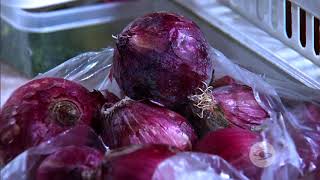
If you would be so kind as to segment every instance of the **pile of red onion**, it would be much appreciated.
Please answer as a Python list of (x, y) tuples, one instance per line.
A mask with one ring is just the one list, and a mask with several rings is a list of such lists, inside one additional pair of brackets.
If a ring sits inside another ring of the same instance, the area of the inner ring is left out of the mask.
[[(87, 146), (68, 146), (59, 148), (42, 159), (37, 165), (34, 177), (39, 180), (50, 179), (108, 179), (121, 180), (126, 179), (151, 180), (160, 164), (183, 151), (196, 151), (201, 153), (184, 154), (184, 163), (187, 172), (192, 165), (189, 161), (203, 153), (211, 157), (215, 155), (224, 159), (220, 165), (214, 164), (215, 168), (210, 170), (223, 174), (223, 168), (233, 173), (231, 177), (242, 177), (242, 171), (247, 177), (258, 180), (263, 170), (254, 164), (249, 156), (251, 148), (257, 143), (262, 142), (264, 138), (260, 134), (264, 129), (264, 125), (270, 117), (269, 113), (256, 98), (254, 89), (228, 76), (218, 79), (214, 79), (214, 60), (209, 45), (199, 27), (192, 21), (182, 16), (172, 13), (160, 12), (145, 15), (134, 20), (116, 36), (116, 45), (114, 51), (114, 59), (110, 73), (106, 77), (115, 81), (123, 93), (124, 97), (118, 97), (108, 90), (91, 92), (76, 82), (58, 78), (45, 78), (33, 80), (17, 89), (1, 109), (0, 120), (0, 157), (1, 163), (6, 164), (22, 152), (43, 142), (48, 142), (54, 137), (74, 127), (82, 125), (88, 126), (94, 129), (106, 146), (106, 153)], [(318, 109), (308, 105), (310, 123), (315, 123), (320, 115)], [(180, 170), (164, 166), (161, 171), (167, 175), (158, 177), (172, 177)], [(193, 161), (196, 167), (203, 169), (201, 162)], [(301, 154), (306, 154), (300, 147)], [(235, 168), (241, 173), (237, 174)], [(319, 159), (311, 159), (312, 162)]]
[(292, 137), (302, 161), (303, 161), (302, 168), (305, 173), (315, 172), (319, 171), (320, 159), (320, 130), (319, 132), (320, 126), (320, 107), (317, 105), (310, 102), (300, 102), (292, 101), (287, 105), (290, 106), (289, 112), (295, 117), (296, 122), (294, 123), (288, 124), (288, 130)]
[(210, 83), (213, 72), (213, 64), (209, 56), (209, 46), (198, 26), (193, 22), (181, 16), (170, 13), (152, 13), (136, 19), (127, 26), (117, 37), (114, 59), (112, 70), (113, 76), (126, 95), (135, 100), (147, 99), (155, 101), (164, 105), (169, 108), (176, 109), (180, 106), (187, 103), (187, 97), (205, 82)]
[(33, 80), (15, 90), (11, 96), (1, 109), (0, 122), (0, 155), (1, 163), (6, 163), (25, 150), (29, 148), (37, 145), (75, 126), (82, 125), (93, 125), (97, 119), (101, 107), (105, 100), (101, 93), (96, 91), (90, 92), (84, 87), (74, 82), (58, 78), (43, 78), (34, 80)]
[(193, 144), (197, 138), (192, 127), (184, 117), (175, 112), (150, 102), (138, 102), (127, 97), (116, 103), (113, 107), (104, 110), (104, 122), (103, 131), (101, 135), (103, 140), (111, 148), (117, 148), (129, 145), (140, 144), (165, 144), (177, 147), (182, 150), (191, 150)]

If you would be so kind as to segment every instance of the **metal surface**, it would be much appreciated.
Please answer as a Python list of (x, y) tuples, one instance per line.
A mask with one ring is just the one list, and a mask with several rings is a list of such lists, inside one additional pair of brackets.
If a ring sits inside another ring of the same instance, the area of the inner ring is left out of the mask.
[[(266, 61), (273, 64), (287, 73), (302, 83), (310, 87), (320, 89), (320, 69), (318, 65), (312, 61), (298, 53), (298, 52), (261, 29), (229, 7), (217, 0), (204, 0), (200, 1), (192, 0), (174, 0), (193, 12), (213, 26), (217, 28), (235, 41), (259, 55), (261, 61)], [(246, 7), (247, 15), (253, 15), (255, 6), (254, 7), (243, 1), (237, 0), (237, 5), (241, 2), (240, 7)], [(242, 60), (247, 64), (254, 63), (252, 59)], [(271, 17), (266, 17), (265, 21), (271, 23)], [(237, 53), (238, 49), (230, 50), (233, 53)], [(258, 67), (259, 65), (255, 63), (256, 69), (262, 68), (264, 67)], [(222, 41), (217, 41), (217, 43), (225, 43)], [(282, 19), (280, 15), (279, 15), (278, 19)], [(264, 74), (268, 75), (268, 71)], [(220, 46), (222, 45), (218, 44), (216, 45)], [(230, 1), (231, 3), (235, 1)]]

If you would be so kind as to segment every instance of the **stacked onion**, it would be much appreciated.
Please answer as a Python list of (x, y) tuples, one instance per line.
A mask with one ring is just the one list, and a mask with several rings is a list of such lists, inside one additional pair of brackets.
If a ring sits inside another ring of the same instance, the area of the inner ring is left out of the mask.
[[(94, 128), (104, 142), (111, 150), (103, 157), (102, 153), (88, 147), (64, 147), (45, 158), (39, 166), (36, 175), (37, 179), (73, 178), (86, 179), (135, 179), (139, 180), (152, 179), (153, 175), (160, 163), (182, 151), (193, 150), (220, 156), (250, 177), (257, 177), (261, 169), (255, 167), (249, 159), (248, 154), (252, 145), (262, 140), (259, 134), (264, 122), (269, 116), (256, 100), (252, 88), (242, 84), (229, 77), (224, 77), (218, 80), (213, 79), (214, 67), (209, 45), (200, 29), (194, 22), (176, 14), (160, 12), (150, 14), (137, 18), (126, 27), (117, 37), (114, 53), (114, 61), (108, 78), (115, 80), (125, 96), (121, 99), (107, 91), (100, 92), (96, 91), (90, 92), (80, 85), (67, 80), (55, 78), (45, 78), (32, 81), (18, 89), (7, 102), (1, 112), (0, 131), (0, 155), (3, 161), (7, 162), (23, 151), (30, 147), (35, 146), (72, 127), (85, 124)], [(204, 137), (197, 142), (197, 134)], [(191, 116), (186, 111), (191, 110)]]

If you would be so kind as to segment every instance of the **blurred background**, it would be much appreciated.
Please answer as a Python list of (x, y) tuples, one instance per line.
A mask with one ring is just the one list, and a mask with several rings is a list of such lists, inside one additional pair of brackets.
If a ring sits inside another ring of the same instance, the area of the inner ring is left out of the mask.
[(147, 13), (158, 11), (166, 11), (178, 13), (191, 19), (199, 25), (212, 46), (222, 52), (236, 63), (254, 72), (273, 79), (292, 82), (302, 86), (320, 89), (320, 27), (319, 23), (320, 15), (320, 1), (286, 0), (52, 0), (48, 1), (38, 0), (2, 0), (0, 12), (0, 32), (1, 48), (0, 52), (1, 74), (1, 106), (13, 90), (23, 83), (39, 74), (47, 71), (75, 56), (88, 51), (99, 51), (107, 47), (113, 47), (114, 41), (111, 35), (116, 35), (132, 20)]

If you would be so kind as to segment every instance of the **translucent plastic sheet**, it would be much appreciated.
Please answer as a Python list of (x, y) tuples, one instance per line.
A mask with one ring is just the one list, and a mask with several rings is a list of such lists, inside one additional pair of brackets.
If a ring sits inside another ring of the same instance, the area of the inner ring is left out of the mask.
[(215, 180), (219, 179), (224, 180), (232, 180), (230, 179), (244, 180), (249, 179), (240, 173), (233, 167), (231, 166), (225, 161), (219, 157), (206, 154), (202, 153), (196, 153), (184, 152), (186, 153), (181, 153), (169, 158), (158, 165), (158, 167), (155, 172), (153, 176), (153, 180), (175, 180), (180, 179), (191, 180), (198, 179)]
[(58, 150), (62, 147), (71, 146), (85, 146), (89, 147), (94, 148), (103, 152), (107, 150), (107, 148), (100, 139), (90, 127), (84, 126), (79, 126), (62, 133), (48, 141), (43, 143), (38, 146), (29, 149), (18, 156), (8, 164), (1, 170), (1, 178), (6, 179), (14, 179), (25, 180), (34, 179), (35, 173), (37, 168), (44, 158)]
[[(266, 82), (264, 78), (243, 69), (233, 63), (222, 54), (213, 49), (211, 55), (215, 65), (215, 73), (214, 78), (218, 79), (224, 76), (230, 76), (238, 82), (249, 86), (253, 89), (255, 98), (260, 105), (264, 109), (268, 112), (269, 118), (265, 121), (264, 128), (261, 134), (263, 141), (269, 143), (274, 150), (272, 157), (272, 162), (265, 167), (261, 167), (262, 173), (259, 179), (269, 180), (270, 179), (288, 179), (292, 180), (300, 178), (306, 174), (314, 171), (319, 165), (311, 158), (313, 162), (308, 164), (300, 150), (296, 148), (297, 144), (296, 136), (309, 144), (311, 153), (315, 153), (318, 148), (319, 142), (317, 143), (319, 127), (303, 123), (306, 116), (301, 116), (300, 110), (295, 109), (301, 106), (289, 106), (291, 101), (285, 102), (289, 109), (282, 104), (279, 93), (283, 99), (289, 99), (294, 93), (300, 97), (296, 102), (301, 103), (301, 100), (310, 101), (309, 94), (304, 95), (303, 92), (296, 92), (293, 87), (292, 92), (287, 92), (285, 83), (269, 80), (274, 86)], [(109, 70), (112, 63), (113, 49), (105, 49), (100, 52), (92, 52), (83, 54), (69, 60), (44, 74), (37, 76), (37, 78), (52, 76), (57, 77), (61, 77), (78, 82), (90, 89), (104, 90), (107, 89), (120, 97), (121, 93), (115, 81), (109, 78)], [(246, 179), (241, 169), (236, 170), (233, 166), (216, 156), (200, 154), (184, 153), (174, 157), (160, 165), (154, 177), (174, 179), (186, 179), (186, 174), (190, 174), (191, 179), (215, 179), (218, 177), (222, 179)], [(1, 172), (2, 177), (14, 176), (18, 175), (24, 177), (29, 173), (30, 164), (35, 163), (41, 154), (47, 154), (52, 151), (49, 147), (54, 147), (59, 140), (52, 140), (43, 145), (36, 148), (32, 148), (22, 154), (4, 168)], [(174, 171), (172, 176), (168, 177), (160, 173), (163, 168)], [(184, 166), (185, 161), (190, 161), (192, 165)], [(30, 155), (36, 159), (31, 161), (27, 159)], [(100, 141), (99, 137), (95, 137), (94, 143)], [(68, 141), (68, 143), (78, 143)], [(320, 97), (315, 94), (314, 97)], [(315, 154), (316, 158), (319, 155)], [(34, 156), (31, 155), (38, 154)]]
[(272, 86), (264, 81), (263, 78), (237, 66), (229, 60), (221, 53), (215, 50), (213, 50), (212, 56), (215, 63), (215, 80), (227, 75), (231, 77), (239, 82), (249, 86), (253, 89), (256, 101), (268, 112), (270, 117), (265, 122), (265, 129), (261, 133), (263, 140), (271, 145), (274, 150), (272, 161), (267, 167), (263, 167), (262, 172), (261, 179), (294, 179), (299, 177), (300, 165), (299, 156), (297, 152), (291, 136), (288, 132), (285, 122), (285, 117), (287, 112), (276, 91)]
[(293, 139), (300, 157), (300, 166), (302, 173), (310, 178), (316, 179), (320, 176), (319, 172), (320, 158), (320, 114), (320, 91), (311, 89), (297, 85), (297, 84), (279, 81), (271, 80), (267, 80), (273, 84), (279, 94), (288, 111), (287, 115), (287, 119), (286, 123), (288, 131)]
[(103, 90), (108, 86), (107, 77), (112, 63), (113, 51), (112, 49), (106, 49), (101, 52), (90, 52), (79, 55), (71, 59), (49, 71), (43, 74), (38, 75), (37, 78), (46, 77), (61, 77), (70, 80), (76, 81), (84, 86), (90, 90), (96, 89), (97, 90)]

